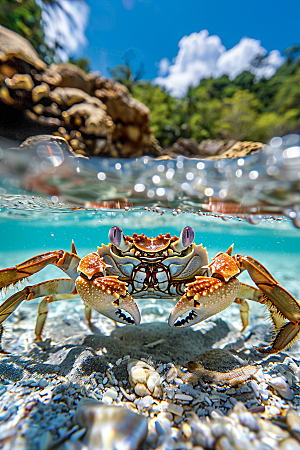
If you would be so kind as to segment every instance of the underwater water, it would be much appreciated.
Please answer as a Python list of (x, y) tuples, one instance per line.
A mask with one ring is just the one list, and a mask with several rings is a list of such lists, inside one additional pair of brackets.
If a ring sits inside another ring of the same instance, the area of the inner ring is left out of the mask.
[[(149, 237), (168, 233), (179, 236), (184, 226), (192, 226), (195, 232), (195, 243), (206, 246), (210, 259), (221, 251), (226, 251), (234, 242), (234, 254), (248, 255), (261, 262), (281, 285), (300, 301), (299, 269), (300, 251), (300, 136), (293, 134), (282, 138), (274, 137), (262, 152), (241, 159), (212, 161), (181, 157), (165, 160), (143, 157), (133, 160), (113, 160), (97, 158), (85, 159), (72, 156), (53, 139), (28, 149), (1, 147), (0, 152), (0, 269), (11, 267), (36, 255), (53, 250), (70, 250), (73, 239), (80, 257), (97, 250), (97, 246), (109, 243), (108, 232), (113, 225), (122, 228), (124, 234), (143, 233)], [(148, 299), (137, 302), (140, 308), (143, 322), (166, 321), (174, 303), (167, 301)], [(5, 336), (9, 336), (20, 317), (28, 316), (33, 331), (39, 299), (23, 302), (5, 323)], [(75, 311), (79, 318), (84, 318), (84, 307), (78, 296), (71, 301), (51, 303), (49, 318), (63, 315), (73, 320)], [(26, 285), (66, 276), (57, 267), (49, 266), (29, 279)], [(205, 322), (221, 317), (236, 325), (236, 329), (241, 329), (238, 304), (231, 307)], [(257, 320), (265, 320), (266, 312), (261, 305), (250, 302), (252, 325)], [(107, 332), (112, 329), (111, 321), (94, 313), (95, 320), (105, 321)], [(243, 283), (254, 284), (245, 271), (239, 278)], [(3, 298), (7, 298), (14, 293), (11, 287)]]
[[(210, 214), (204, 215), (189, 213), (178, 213), (174, 216), (172, 212), (161, 213), (140, 208), (121, 210), (50, 212), (40, 212), (16, 210), (3, 210), (0, 214), (1, 237), (0, 258), (0, 269), (13, 266), (31, 257), (48, 251), (61, 249), (70, 251), (72, 239), (74, 240), (78, 254), (82, 257), (86, 254), (97, 250), (97, 246), (109, 243), (108, 235), (109, 229), (113, 226), (120, 226), (127, 236), (135, 232), (154, 237), (161, 233), (170, 233), (178, 236), (183, 228), (188, 225), (195, 230), (195, 243), (206, 247), (210, 258), (220, 251), (226, 251), (234, 242), (234, 253), (251, 256), (263, 263), (272, 274), (295, 298), (300, 299), (299, 271), (300, 243), (300, 234), (289, 219), (275, 220), (264, 220), (255, 226), (242, 219), (234, 218), (225, 221), (221, 218)], [(157, 321), (167, 322), (168, 316), (174, 304), (170, 301), (148, 299), (137, 302), (141, 310), (142, 323)], [(28, 302), (23, 302), (8, 320), (4, 322), (5, 328), (4, 340), (11, 338), (17, 319), (27, 314), (30, 321), (28, 333), (32, 339), (39, 298)], [(84, 311), (83, 304), (79, 298), (69, 301), (51, 303), (48, 318), (62, 316), (70, 322), (77, 316), (84, 322)], [(30, 278), (30, 285), (55, 278), (65, 278), (65, 274), (54, 266), (49, 266)], [(231, 322), (240, 330), (241, 326), (238, 305), (234, 305), (208, 320), (208, 322), (220, 317)], [(250, 324), (258, 320), (266, 320), (265, 307), (250, 301)], [(102, 320), (101, 328), (107, 329), (107, 334), (113, 329), (112, 321), (93, 312), (93, 321)], [(239, 278), (243, 282), (254, 285), (245, 271)], [(3, 299), (13, 294), (14, 290), (10, 288)], [(204, 327), (209, 324), (203, 322), (195, 327)], [(47, 324), (44, 335), (47, 336)]]

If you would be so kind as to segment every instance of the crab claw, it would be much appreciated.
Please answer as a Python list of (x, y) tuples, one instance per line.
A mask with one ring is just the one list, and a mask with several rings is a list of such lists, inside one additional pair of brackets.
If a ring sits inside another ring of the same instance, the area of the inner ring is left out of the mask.
[(196, 277), (196, 281), (187, 285), (187, 290), (183, 297), (176, 304), (169, 317), (168, 324), (172, 327), (185, 327), (193, 325), (202, 321), (226, 309), (236, 298), (239, 290), (240, 282), (235, 278), (226, 283), (216, 278), (206, 277)]
[(139, 308), (134, 300), (129, 293), (127, 289), (126, 283), (119, 281), (117, 277), (112, 276), (108, 277), (104, 276), (106, 265), (101, 257), (96, 253), (91, 253), (82, 259), (78, 267), (80, 274), (76, 280), (76, 288), (78, 293), (85, 304), (91, 308), (115, 321), (125, 324), (139, 324), (141, 319)]

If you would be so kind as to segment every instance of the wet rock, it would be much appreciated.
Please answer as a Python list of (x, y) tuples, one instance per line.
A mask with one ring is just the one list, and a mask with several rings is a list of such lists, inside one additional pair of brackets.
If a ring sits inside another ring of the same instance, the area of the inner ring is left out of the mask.
[(287, 413), (286, 420), (287, 425), (290, 432), (293, 436), (295, 438), (299, 441), (300, 441), (300, 418), (298, 413), (294, 409), (290, 409)]
[(199, 144), (193, 139), (179, 138), (176, 143), (175, 142), (171, 148), (164, 149), (163, 154), (171, 157), (175, 157), (179, 155), (183, 155), (189, 157), (196, 156), (206, 158), (204, 159), (217, 160), (223, 158), (227, 158), (232, 159), (245, 157), (247, 155), (256, 153), (262, 150), (264, 146), (262, 143), (254, 142), (227, 140), (212, 140), (210, 139), (204, 140)]
[[(0, 66), (0, 73), (4, 74), (5, 76), (14, 75), (18, 69), (10, 66), (2, 65), (2, 64), (12, 60), (14, 58), (18, 59), (15, 64), (22, 64), (23, 61), (38, 70), (42, 70), (46, 68), (46, 64), (39, 58), (37, 53), (33, 47), (26, 39), (14, 32), (0, 25), (0, 63), (2, 63)], [(5, 71), (5, 67), (11, 67), (11, 71)]]
[(115, 406), (108, 406), (98, 401), (86, 398), (80, 400), (76, 410), (74, 420), (80, 427), (88, 429), (82, 441), (87, 445), (90, 450), (97, 450), (101, 448), (108, 450), (113, 450), (117, 448), (128, 450), (137, 450), (146, 438), (148, 430), (148, 422), (146, 417), (135, 413), (123, 407)]
[(292, 400), (294, 396), (294, 395), (289, 386), (283, 379), (282, 377), (278, 376), (279, 377), (270, 378), (269, 382), (268, 380), (269, 385), (273, 387), (278, 393), (281, 397), (287, 400)]
[(143, 361), (135, 360), (130, 360), (127, 367), (129, 375), (129, 381), (131, 385), (134, 389), (136, 394), (142, 397), (146, 396), (151, 395), (158, 398), (162, 397), (163, 392), (161, 378), (157, 371), (151, 366)]

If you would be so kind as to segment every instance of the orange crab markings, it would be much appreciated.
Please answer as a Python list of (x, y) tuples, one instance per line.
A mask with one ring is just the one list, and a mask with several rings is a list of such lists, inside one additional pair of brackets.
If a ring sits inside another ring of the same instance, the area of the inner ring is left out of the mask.
[[(196, 281), (188, 285), (187, 296), (189, 297), (193, 297), (196, 301), (200, 299), (202, 297), (208, 295), (212, 293), (216, 290), (222, 287), (225, 283), (218, 279), (214, 278), (208, 278), (196, 277)], [(201, 306), (201, 303), (199, 303), (195, 302), (195, 307), (197, 307)]]
[(154, 238), (152, 237), (148, 237), (143, 234), (139, 235), (135, 233), (131, 237), (126, 235), (126, 241), (132, 242), (139, 250), (149, 252), (158, 252), (164, 250), (173, 242), (177, 241), (179, 237), (171, 237), (170, 232), (165, 235), (161, 234)]
[(229, 255), (225, 253), (222, 253), (213, 258), (212, 263), (209, 264), (209, 267), (212, 273), (212, 275), (217, 274), (222, 276), (226, 282), (231, 278), (239, 273), (240, 271), (234, 259)]
[(104, 273), (106, 265), (103, 260), (98, 254), (99, 253), (94, 252), (87, 255), (83, 258), (82, 258), (78, 267), (78, 271), (83, 273), (85, 275), (90, 279), (96, 274), (99, 273)]
[(120, 281), (116, 278), (118, 277), (109, 277), (101, 278), (101, 277), (93, 279), (93, 284), (98, 288), (105, 292), (109, 295), (113, 295), (117, 300), (121, 296), (126, 296), (127, 291), (126, 290), (126, 283)]

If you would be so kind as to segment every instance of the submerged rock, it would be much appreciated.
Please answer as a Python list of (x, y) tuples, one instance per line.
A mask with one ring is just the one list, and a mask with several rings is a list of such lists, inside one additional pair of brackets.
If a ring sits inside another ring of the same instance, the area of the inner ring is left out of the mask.
[(146, 438), (148, 430), (148, 421), (146, 417), (135, 413), (124, 407), (105, 405), (99, 401), (87, 398), (82, 398), (79, 403), (76, 410), (74, 419), (79, 426), (87, 430), (85, 435), (83, 441), (90, 450), (100, 450), (98, 449), (113, 450), (119, 449), (126, 450), (137, 450)]

